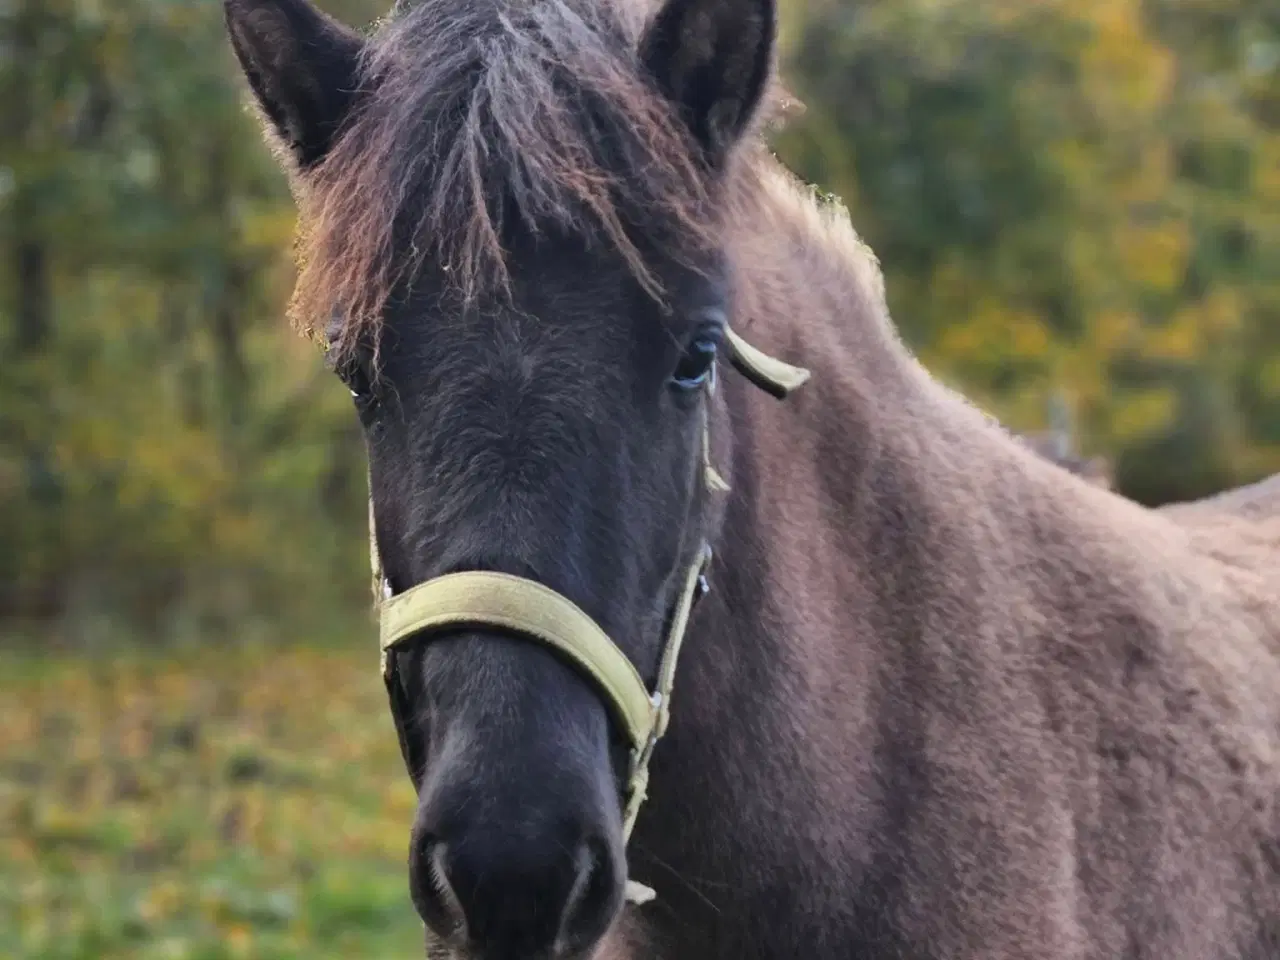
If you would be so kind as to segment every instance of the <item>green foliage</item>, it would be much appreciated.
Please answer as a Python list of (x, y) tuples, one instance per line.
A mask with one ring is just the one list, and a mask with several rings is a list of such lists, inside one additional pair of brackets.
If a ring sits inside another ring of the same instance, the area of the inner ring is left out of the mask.
[(1280, 273), (1280, 15), (1262, 0), (1081, 0), (937, 2), (933, 0), (812, 0), (802, 15), (792, 16), (788, 50), (796, 91), (809, 111), (781, 140), (780, 151), (804, 175), (844, 195), (857, 224), (884, 263), (893, 315), (929, 366), (1020, 428), (1038, 427), (1053, 395), (1073, 396), (1090, 445), (1119, 458), (1119, 483), (1128, 493), (1150, 501), (1192, 497), (1280, 469)]
[(403, 769), (372, 644), (356, 653), (287, 647), (268, 654), (241, 646), (176, 655), (114, 656), (79, 662), (0, 656), (0, 956), (26, 960), (259, 960), (420, 957), (422, 933), (407, 893), (406, 843), (416, 799)]
[(346, 397), (310, 347), (287, 331), (280, 309), (292, 278), (287, 255), (295, 218), (285, 179), (263, 145), (223, 34), (220, 4), (153, 0), (26, 0), (3, 7), (5, 35), (17, 40), (0, 65), (0, 96), (16, 108), (6, 124), (0, 233), (6, 267), (0, 292), (0, 335), (9, 361), (0, 392), (0, 614), (39, 615), (77, 611), (161, 623), (178, 615), (233, 624), (260, 612), (302, 626), (318, 595), (350, 608), (366, 599), (361, 541), (362, 451)]

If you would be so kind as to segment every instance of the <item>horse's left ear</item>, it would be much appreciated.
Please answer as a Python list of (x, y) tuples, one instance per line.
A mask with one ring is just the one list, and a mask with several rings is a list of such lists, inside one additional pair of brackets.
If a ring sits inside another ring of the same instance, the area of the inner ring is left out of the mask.
[(750, 124), (764, 96), (771, 71), (776, 31), (776, 0), (667, 0), (640, 44), (640, 57), (662, 91), (670, 98), (713, 164), (720, 164)]

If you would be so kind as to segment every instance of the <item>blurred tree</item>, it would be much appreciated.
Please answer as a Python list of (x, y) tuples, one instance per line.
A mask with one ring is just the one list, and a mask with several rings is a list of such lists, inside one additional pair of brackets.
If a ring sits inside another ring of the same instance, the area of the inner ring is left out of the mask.
[[(224, 39), (220, 4), (158, 0), (19, 0), (1, 7), (0, 238), (4, 252), (0, 323), (7, 373), (0, 391), (0, 615), (48, 615), (84, 609), (152, 621), (195, 613), (230, 626), (252, 612), (305, 613), (311, 597), (326, 595), (352, 606), (365, 603), (361, 452), (345, 396), (320, 367), (313, 348), (291, 337), (282, 319), (294, 209), (284, 179), (263, 147)], [(335, 11), (361, 22), (385, 11), (371, 2), (348, 2)]]
[(1118, 458), (1118, 485), (1148, 503), (1199, 495), (1280, 468), (1277, 284), (1280, 153), (1280, 14), (1269, 0), (857, 0), (812, 0), (793, 18), (787, 61), (807, 113), (779, 142), (780, 153), (804, 175), (842, 195), (885, 268), (892, 310), (904, 333), (933, 369), (1022, 429), (1039, 426), (1048, 396), (1063, 389), (1073, 396), (1089, 445)]

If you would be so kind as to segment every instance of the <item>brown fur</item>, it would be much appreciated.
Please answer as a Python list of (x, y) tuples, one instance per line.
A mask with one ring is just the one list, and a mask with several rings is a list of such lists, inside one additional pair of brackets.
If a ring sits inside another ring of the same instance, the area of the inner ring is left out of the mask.
[(1166, 512), (1177, 517), (1197, 515), (1203, 512), (1229, 515), (1244, 520), (1265, 522), (1280, 514), (1280, 474), (1244, 487), (1231, 490), (1193, 502), (1172, 504), (1162, 509)]
[[(814, 366), (813, 383), (782, 407), (741, 388), (733, 393), (739, 495), (726, 520), (737, 568), (720, 597), (747, 664), (724, 665), (716, 637), (694, 642), (686, 656), (676, 747), (660, 754), (654, 805), (678, 808), (661, 819), (693, 825), (671, 838), (642, 828), (636, 850), (654, 850), (654, 863), (688, 863), (689, 876), (653, 871), (667, 889), (696, 889), (682, 931), (700, 931), (673, 956), (892, 956), (1014, 958), (1268, 958), (1280, 952), (1280, 562), (1280, 510), (1274, 481), (1245, 498), (1269, 519), (1246, 526), (1212, 512), (1159, 515), (1066, 474), (1027, 451), (968, 403), (931, 381), (891, 333), (873, 266), (846, 224), (771, 171), (741, 181), (742, 208), (733, 234), (737, 261), (750, 263), (745, 332), (767, 349)], [(788, 907), (805, 916), (848, 917), (861, 936), (840, 946), (818, 929), (775, 935), (767, 903), (788, 889), (805, 891)], [(671, 773), (702, 763), (703, 789), (688, 793)], [(722, 869), (696, 868), (683, 847), (716, 851)]]
[[(511, 4), (521, 28), (493, 34), (484, 96), (458, 99), (453, 125), (424, 131), (417, 118), (458, 92), (432, 81), (455, 75), (430, 58), (451, 56), (450, 16), (467, 23), (476, 8), (433, 0), (433, 12), (407, 33), (392, 25), (374, 41), (368, 102), (322, 168), (305, 208), (311, 230), (297, 308), (308, 320), (337, 306), (346, 343), (362, 339), (397, 281), (422, 264), (452, 273), (462, 298), (505, 285), (497, 195), (512, 198), (526, 222), (608, 241), (657, 294), (649, 239), (678, 258), (715, 240), (732, 264), (734, 327), (764, 350), (813, 368), (813, 381), (783, 405), (727, 376), (712, 408), (713, 457), (732, 485), (717, 546), (713, 591), (697, 610), (681, 660), (671, 728), (654, 759), (648, 801), (628, 852), (633, 876), (658, 888), (658, 902), (626, 912), (597, 955), (616, 960), (890, 960), (1271, 960), (1280, 955), (1280, 515), (1276, 482), (1201, 505), (1152, 512), (1048, 463), (923, 370), (899, 341), (887, 314), (880, 271), (842, 212), (796, 184), (752, 137), (719, 179), (692, 163), (657, 98), (593, 44), (618, 30), (634, 43), (636, 10), (602, 3)], [(483, 702), (490, 724), (522, 748), (454, 765), (459, 791), (492, 781), (508, 793), (481, 799), (521, 811), (550, 797), (547, 779), (525, 769), (583, 771), (556, 731), (594, 745), (586, 687), (572, 685), (539, 653), (481, 636), (465, 640), (486, 681), (526, 695), (522, 702), (472, 682), (454, 700)], [(429, 460), (400, 490), (374, 487), (384, 542), (409, 582), (431, 573), (420, 516), (444, 508), (419, 488), (456, 480), (450, 515), (464, 529), (529, 531), (538, 511), (478, 512), (480, 490), (521, 452), (458, 398), (421, 390), (416, 412), (447, 404), (459, 427), (447, 437), (413, 435), (405, 444), (472, 445), (489, 472), (469, 476), (461, 459)], [(602, 124), (623, 137), (618, 154), (566, 104), (527, 39), (558, 49), (603, 101)], [(554, 337), (556, 316), (538, 326), (498, 314), (495, 329)], [(565, 395), (546, 390), (541, 429), (568, 417)], [(554, 724), (527, 685), (534, 674), (558, 697)], [(430, 644), (418, 663), (462, 667)], [(398, 675), (408, 685), (431, 686), (431, 671)], [(607, 390), (583, 391), (579, 404), (604, 404)], [(547, 482), (568, 482), (542, 459)], [(485, 547), (519, 539), (484, 534)]]
[(1014, 434), (1014, 438), (1043, 457), (1099, 486), (1110, 489), (1114, 480), (1110, 465), (1104, 457), (1082, 457), (1069, 452), (1064, 454), (1059, 449), (1056, 435), (1052, 433), (1043, 434)]

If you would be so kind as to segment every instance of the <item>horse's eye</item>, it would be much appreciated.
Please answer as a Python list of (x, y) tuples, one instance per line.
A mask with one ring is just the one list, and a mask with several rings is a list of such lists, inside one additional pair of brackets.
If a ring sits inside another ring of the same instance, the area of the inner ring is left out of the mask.
[(348, 388), (357, 406), (363, 409), (371, 408), (376, 405), (377, 399), (376, 393), (369, 382), (367, 376), (360, 372), (347, 381)]
[(695, 390), (705, 385), (713, 374), (717, 350), (717, 342), (709, 336), (699, 336), (692, 341), (684, 352), (672, 376), (673, 385), (683, 390)]
[(364, 365), (357, 360), (352, 359), (338, 366), (336, 372), (348, 389), (359, 411), (363, 413), (373, 408), (376, 404), (377, 397)]

